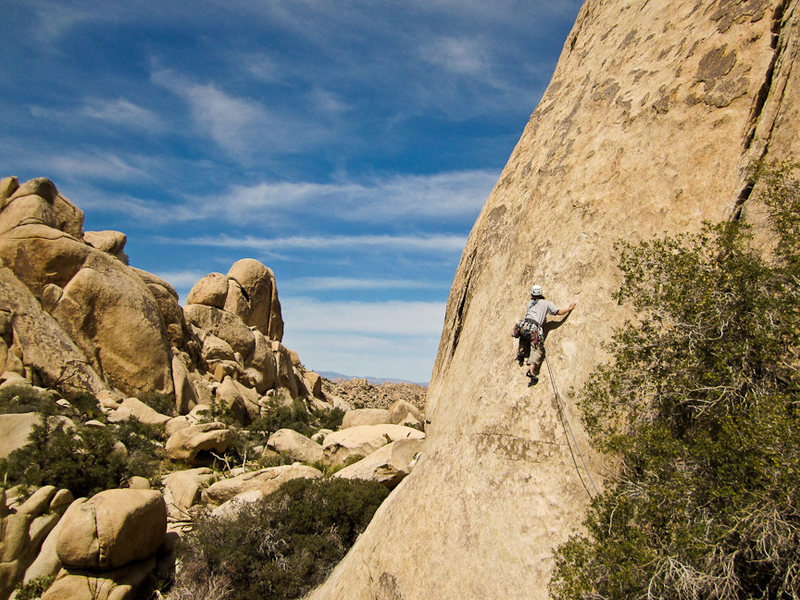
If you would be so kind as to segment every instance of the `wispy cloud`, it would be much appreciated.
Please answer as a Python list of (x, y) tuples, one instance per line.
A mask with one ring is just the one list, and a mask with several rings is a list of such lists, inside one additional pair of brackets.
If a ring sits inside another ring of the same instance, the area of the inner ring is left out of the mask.
[(432, 63), (442, 67), (446, 70), (457, 74), (476, 75), (485, 71), (490, 67), (489, 55), (487, 47), (474, 38), (459, 38), (446, 36), (435, 39), (426, 47), (420, 49), (422, 58)]
[(438, 344), (445, 313), (445, 303), (392, 301), (368, 303), (364, 302), (325, 302), (299, 297), (281, 298), (286, 331), (284, 344), (298, 351), (304, 363), (312, 369), (331, 370), (353, 375), (388, 376), (423, 382), (428, 380)]
[(186, 80), (170, 70), (155, 70), (151, 75), (153, 82), (167, 88), (187, 102), (196, 128), (206, 134), (222, 148), (235, 154), (243, 153), (250, 144), (256, 131), (260, 131), (267, 118), (264, 108), (254, 101), (229, 95), (212, 84), (201, 84)]
[(151, 129), (161, 126), (161, 120), (156, 114), (123, 98), (115, 99), (90, 99), (86, 101), (81, 110), (82, 114), (88, 117), (117, 124), (139, 129)]
[(65, 193), (84, 210), (99, 214), (112, 213), (124, 213), (126, 223), (131, 219), (146, 222), (160, 222), (165, 215), (166, 205), (160, 202), (136, 197), (129, 194), (111, 194), (88, 184), (84, 181), (80, 181), (80, 176), (73, 179), (80, 182), (65, 186), (58, 185), (60, 190)]
[(461, 252), (466, 241), (466, 236), (456, 235), (400, 236), (386, 234), (366, 235), (300, 236), (276, 237), (233, 236), (225, 234), (216, 236), (204, 236), (188, 238), (158, 238), (161, 243), (169, 244), (262, 250), (267, 252), (285, 250), (340, 250), (379, 249), (430, 252)]
[(230, 155), (244, 161), (259, 157), (289, 153), (323, 144), (331, 136), (327, 125), (307, 117), (294, 106), (285, 106), (280, 109), (271, 108), (254, 99), (235, 95), (222, 90), (218, 85), (211, 83), (200, 83), (169, 69), (155, 67), (150, 74), (152, 82), (171, 91), (187, 103), (195, 129), (202, 134), (207, 136)]
[[(166, 222), (209, 222), (251, 226), (266, 226), (276, 229), (295, 227), (313, 214), (316, 221), (322, 223), (332, 220), (382, 225), (415, 222), (430, 225), (442, 219), (451, 224), (456, 219), (471, 223), (479, 212), (497, 179), (498, 173), (490, 170), (475, 170), (438, 173), (430, 175), (400, 175), (326, 183), (302, 182), (264, 182), (251, 185), (234, 185), (212, 196), (189, 198), (162, 208), (159, 218)], [(104, 210), (122, 212), (133, 218), (150, 219), (159, 208), (159, 203), (140, 200), (103, 206)], [(320, 245), (340, 245), (348, 243), (347, 238), (311, 238), (283, 237), (283, 244), (299, 247), (312, 243)], [(222, 237), (215, 239), (200, 238), (196, 243), (209, 243), (233, 247), (237, 240)], [(257, 247), (270, 243), (255, 238), (237, 239), (240, 247)], [(103, 160), (94, 165), (87, 163), (84, 168), (100, 172)], [(429, 243), (440, 246), (451, 242), (434, 238)], [(381, 244), (384, 239), (376, 239), (370, 243)], [(119, 173), (128, 173), (121, 165)]]
[(392, 290), (410, 290), (441, 289), (443, 284), (438, 282), (401, 279), (362, 278), (335, 277), (306, 277), (302, 278), (292, 279), (281, 281), (280, 290), (292, 292), (346, 290), (369, 290), (373, 289)]
[[(48, 170), (74, 178), (81, 177), (107, 181), (127, 181), (138, 178), (148, 179), (150, 175), (144, 165), (136, 165), (115, 154), (90, 154), (74, 153), (43, 158), (39, 157), (37, 161), (39, 165), (45, 165)], [(116, 206), (117, 210), (124, 207)]]
[(58, 2), (51, 2), (47, 0), (30, 0), (30, 5), (36, 12), (38, 16), (38, 26), (33, 33), (43, 42), (49, 42), (54, 38), (58, 38), (67, 33), (70, 29), (79, 24), (89, 22), (97, 18), (96, 14), (88, 7), (71, 6)]
[(340, 99), (337, 95), (332, 92), (316, 86), (308, 95), (311, 106), (317, 110), (324, 113), (342, 113), (351, 110), (352, 106), (348, 103)]
[(234, 53), (231, 58), (234, 66), (244, 71), (253, 79), (260, 82), (269, 83), (273, 83), (283, 79), (283, 70), (277, 62), (267, 55), (263, 53), (251, 53)]
[(498, 176), (497, 172), (484, 170), (439, 173), (431, 175), (406, 175), (377, 178), (365, 181), (350, 181), (327, 183), (293, 182), (265, 182), (249, 186), (241, 185), (233, 186), (220, 197), (202, 199), (199, 213), (196, 203), (192, 214), (196, 217), (216, 215), (234, 221), (252, 221), (254, 215), (263, 214), (272, 219), (294, 212), (306, 213), (309, 209), (321, 216), (330, 216), (341, 220), (383, 223), (393, 219), (474, 218), (484, 203)]
[(387, 301), (381, 302), (328, 302), (302, 297), (286, 297), (281, 299), (284, 320), (296, 332), (314, 332), (380, 335), (439, 336), (444, 318), (445, 304), (440, 302)]

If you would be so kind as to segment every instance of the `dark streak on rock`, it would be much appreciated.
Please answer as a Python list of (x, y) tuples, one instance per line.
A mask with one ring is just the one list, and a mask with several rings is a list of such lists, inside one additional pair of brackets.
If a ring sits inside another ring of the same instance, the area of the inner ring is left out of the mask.
[[(772, 37), (770, 46), (774, 51), (764, 77), (764, 81), (755, 97), (749, 118), (749, 125), (744, 138), (744, 151), (749, 150), (752, 146), (763, 110), (775, 82), (776, 66), (781, 58), (782, 48), (779, 42), (784, 14), (789, 0), (783, 0), (776, 7), (773, 13), (771, 31)], [(749, 199), (754, 187), (754, 182), (751, 178), (746, 182), (737, 199), (730, 219), (737, 222), (741, 217), (744, 204)], [(753, 162), (761, 160), (767, 153), (774, 128), (776, 123), (772, 122), (760, 155)], [(781, 97), (778, 103), (782, 104), (786, 88), (785, 84), (780, 93)], [(791, 63), (787, 68), (791, 71)]]
[(463, 324), (469, 304), (470, 288), (471, 282), (474, 272), (474, 266), (477, 249), (473, 248), (472, 252), (467, 259), (465, 267), (465, 280), (457, 306), (452, 325), (453, 334), (449, 357), (452, 358), (458, 345)]

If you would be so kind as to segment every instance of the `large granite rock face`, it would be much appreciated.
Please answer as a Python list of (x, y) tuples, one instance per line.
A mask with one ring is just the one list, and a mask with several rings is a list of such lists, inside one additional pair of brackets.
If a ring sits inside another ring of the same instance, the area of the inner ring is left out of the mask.
[[(45, 385), (52, 385), (58, 381), (64, 382), (65, 387), (78, 390), (85, 389), (98, 393), (106, 389), (106, 385), (82, 352), (51, 315), (46, 312), (24, 284), (14, 274), (10, 269), (0, 266), (0, 317), (4, 317), (5, 325), (0, 335), (12, 342), (11, 347), (17, 347), (22, 355), (24, 365), (34, 369)], [(10, 368), (7, 355), (0, 363), (0, 372)], [(0, 340), (0, 349), (6, 346), (6, 342)]]
[[(0, 267), (7, 267), (63, 331), (79, 349), (80, 358), (68, 360), (78, 368), (82, 379), (92, 380), (99, 374), (116, 388), (131, 394), (142, 392), (172, 393), (173, 386), (165, 322), (158, 303), (142, 277), (109, 252), (94, 247), (83, 240), (83, 212), (60, 194), (51, 180), (40, 178), (19, 185), (15, 178), (7, 178), (1, 186), (4, 198), (0, 204)], [(15, 291), (13, 305), (4, 308), (21, 324), (34, 313), (31, 302)], [(38, 329), (54, 338), (51, 319), (46, 318)], [(121, 252), (121, 239), (109, 246), (94, 240), (99, 246)], [(29, 343), (22, 346), (23, 352), (47, 352), (39, 348), (34, 350)], [(41, 369), (53, 371), (53, 365), (65, 364), (63, 359)], [(7, 286), (15, 286), (9, 273), (5, 278)], [(99, 391), (99, 385), (92, 381), (89, 390)], [(41, 368), (29, 359), (25, 365)], [(63, 371), (56, 379), (65, 379)], [(71, 345), (58, 340), (60, 346)]]
[[(414, 470), (382, 505), (364, 534), (312, 599), (435, 598), (546, 599), (553, 547), (566, 540), (582, 521), (588, 498), (575, 472), (544, 367), (542, 382), (532, 389), (513, 359), (510, 325), (522, 315), (531, 283), (543, 284), (546, 296), (561, 306), (577, 301), (577, 309), (547, 340), (549, 360), (562, 393), (582, 383), (592, 368), (604, 359), (601, 343), (628, 314), (610, 296), (619, 282), (613, 245), (618, 238), (636, 240), (666, 233), (698, 230), (703, 219), (716, 220), (755, 213), (746, 169), (762, 156), (769, 160), (800, 159), (800, 77), (795, 67), (800, 51), (800, 8), (797, 0), (587, 0), (567, 41), (551, 82), (474, 227), (463, 254), (450, 295), (440, 347), (429, 390), (426, 415), (430, 422), (425, 450)], [(604, 459), (590, 454), (573, 397), (567, 397), (567, 413), (597, 481)]]

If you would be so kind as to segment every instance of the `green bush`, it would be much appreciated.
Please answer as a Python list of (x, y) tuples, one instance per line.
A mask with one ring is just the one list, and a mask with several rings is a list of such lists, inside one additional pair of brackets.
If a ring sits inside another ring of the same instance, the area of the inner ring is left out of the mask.
[(290, 405), (285, 405), (277, 401), (272, 401), (265, 412), (248, 426), (248, 430), (262, 433), (267, 436), (280, 429), (292, 429), (309, 437), (319, 430), (312, 425), (312, 416), (301, 399), (294, 399)]
[(291, 406), (275, 400), (270, 403), (265, 413), (255, 420), (246, 428), (251, 431), (261, 433), (266, 436), (280, 429), (292, 429), (306, 436), (310, 437), (322, 428), (334, 430), (340, 428), (345, 412), (338, 408), (334, 408), (330, 410), (319, 410), (309, 411), (302, 399), (298, 398), (292, 401)]
[(158, 473), (161, 463), (166, 457), (166, 453), (163, 447), (157, 441), (165, 441), (166, 435), (164, 428), (143, 423), (134, 418), (132, 418), (110, 427), (114, 436), (125, 445), (128, 452), (128, 456), (125, 467), (125, 477), (140, 476), (151, 479)]
[(53, 415), (58, 410), (58, 406), (54, 400), (52, 394), (39, 391), (27, 386), (15, 386), (17, 385), (0, 390), (0, 414), (13, 413), (26, 413), (38, 411), (45, 411)]
[(36, 577), (25, 584), (21, 582), (17, 585), (15, 599), (18, 600), (34, 600), (40, 597), (52, 584), (55, 578), (54, 576)]
[(295, 462), (294, 458), (289, 454), (285, 452), (276, 453), (276, 452), (271, 454), (263, 455), (257, 459), (260, 468), (267, 468), (279, 466), (289, 465)]
[(614, 360), (593, 372), (579, 398), (585, 423), (596, 447), (619, 458), (619, 473), (593, 501), (582, 534), (574, 537), (558, 549), (551, 593), (558, 600), (595, 598), (626, 600), (633, 598), (800, 598), (800, 449), (800, 355), (797, 348), (800, 325), (800, 185), (784, 173), (770, 176), (765, 196), (775, 234), (774, 251), (766, 254), (755, 243), (745, 224), (706, 225), (702, 233), (621, 245), (622, 284), (616, 297), (638, 310), (638, 319), (617, 330), (607, 347)]
[(318, 429), (325, 429), (336, 430), (341, 426), (345, 412), (339, 408), (334, 408), (330, 410), (315, 411), (314, 415)]
[(287, 482), (261, 502), (245, 505), (234, 516), (214, 517), (209, 514), (199, 519), (185, 541), (178, 549), (178, 559), (182, 565), (173, 592), (177, 597), (204, 597), (215, 589), (221, 600), (249, 600), (253, 598), (280, 600), (298, 598), (322, 582), (330, 570), (344, 555), (367, 525), (380, 504), (388, 493), (385, 487), (373, 482), (337, 479), (323, 480), (298, 479)]
[(114, 448), (116, 440), (109, 428), (78, 425), (73, 429), (65, 427), (64, 423), (52, 417), (46, 419), (46, 424), (35, 425), (26, 445), (12, 452), (6, 460), (0, 461), (0, 474), (11, 484), (24, 484), (34, 486), (52, 485), (70, 490), (75, 497), (91, 495), (104, 489), (118, 487), (126, 473), (126, 460)]
[(67, 399), (73, 407), (77, 410), (80, 415), (80, 419), (84, 421), (93, 419), (102, 421), (106, 420), (105, 415), (102, 411), (95, 396), (87, 392), (78, 392), (67, 396)]
[(329, 464), (323, 460), (315, 461), (311, 466), (321, 471), (325, 477), (329, 477), (341, 470), (360, 461), (365, 457), (359, 454), (348, 456), (342, 463), (333, 464)]
[(137, 397), (140, 401), (152, 408), (158, 413), (169, 416), (177, 416), (177, 410), (175, 394), (164, 394), (155, 392), (139, 394)]
[(214, 398), (212, 398), (208, 411), (202, 412), (200, 422), (221, 422), (229, 426), (239, 424), (233, 412), (230, 408), (219, 402)]

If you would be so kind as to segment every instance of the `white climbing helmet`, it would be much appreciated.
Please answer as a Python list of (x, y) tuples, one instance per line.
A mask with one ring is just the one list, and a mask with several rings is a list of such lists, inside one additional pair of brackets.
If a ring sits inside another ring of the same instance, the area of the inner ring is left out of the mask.
[(534, 296), (543, 296), (543, 291), (541, 286), (539, 285), (533, 285), (531, 289), (531, 295)]

